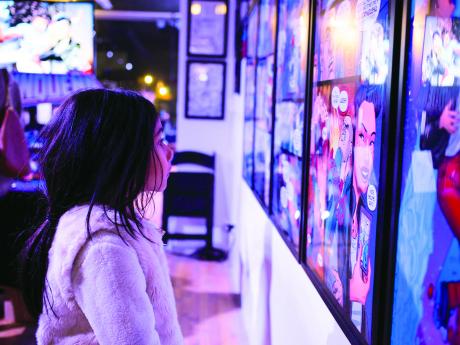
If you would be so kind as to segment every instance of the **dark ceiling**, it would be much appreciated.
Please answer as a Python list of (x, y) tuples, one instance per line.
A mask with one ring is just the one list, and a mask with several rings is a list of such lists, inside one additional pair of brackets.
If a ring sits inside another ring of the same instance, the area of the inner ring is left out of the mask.
[[(174, 117), (177, 75), (178, 39), (178, 20), (141, 21), (109, 20), (96, 20), (95, 24), (96, 36), (97, 66), (97, 76), (106, 86), (113, 85), (127, 88), (138, 89), (143, 87), (143, 78), (147, 73), (153, 75), (156, 82), (161, 81), (170, 87), (173, 99), (170, 103), (170, 113)], [(111, 0), (113, 10), (124, 11), (178, 12), (179, 8), (178, 0), (164, 1), (134, 0)], [(125, 67), (127, 63), (132, 64), (132, 69), (128, 71)], [(155, 82), (151, 87), (155, 87)]]

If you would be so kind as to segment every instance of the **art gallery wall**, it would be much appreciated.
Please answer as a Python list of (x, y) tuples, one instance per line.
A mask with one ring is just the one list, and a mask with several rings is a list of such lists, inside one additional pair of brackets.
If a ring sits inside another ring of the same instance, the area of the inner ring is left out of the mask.
[[(216, 153), (215, 190), (214, 223), (214, 231), (216, 246), (229, 247), (226, 234), (228, 225), (235, 225), (236, 217), (238, 185), (242, 161), (242, 125), (241, 108), (243, 103), (239, 95), (233, 93), (234, 87), (234, 24), (235, 0), (229, 1), (228, 6), (229, 23), (227, 47), (225, 96), (225, 111), (223, 120), (190, 119), (185, 117), (186, 84), (187, 40), (187, 0), (180, 0), (180, 12), (181, 16), (179, 41), (177, 119), (177, 151), (192, 150), (209, 154)], [(176, 221), (176, 230), (182, 230), (186, 227), (191, 228), (191, 224), (196, 224), (197, 228), (189, 231), (197, 232), (204, 229), (202, 220), (189, 220), (185, 222)]]
[[(239, 94), (233, 93), (234, 87), (234, 0), (229, 0), (229, 39), (227, 43), (227, 58), (226, 99), (225, 116), (223, 120), (208, 120), (186, 119), (185, 114), (186, 68), (186, 25), (187, 1), (180, 0), (181, 24), (179, 46), (179, 64), (177, 117), (177, 150), (196, 150), (207, 153), (216, 153), (215, 222), (214, 234), (224, 233), (227, 223), (235, 225), (234, 232), (235, 242), (230, 260), (234, 260), (236, 268), (233, 273), (235, 289), (241, 292), (243, 322), (251, 345), (286, 345), (303, 343), (322, 344), (345, 344), (349, 343), (304, 271), (281, 238), (273, 224), (242, 177), (243, 128), (244, 82)], [(241, 75), (245, 75), (245, 61), (242, 62)], [(177, 230), (182, 229), (185, 223), (177, 222)]]

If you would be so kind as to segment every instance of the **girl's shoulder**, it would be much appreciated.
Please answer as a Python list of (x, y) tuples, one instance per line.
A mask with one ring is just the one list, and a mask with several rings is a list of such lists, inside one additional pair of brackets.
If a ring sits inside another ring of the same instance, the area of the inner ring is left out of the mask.
[(108, 236), (115, 235), (121, 238), (125, 243), (130, 243), (139, 239), (143, 238), (153, 243), (162, 244), (162, 232), (152, 223), (145, 220), (141, 220), (142, 228), (142, 233), (136, 233), (135, 239), (130, 236), (123, 226), (119, 225), (117, 229), (116, 223), (120, 223), (120, 221), (115, 215), (114, 211), (107, 209), (100, 205), (96, 205), (92, 207), (89, 219), (89, 229), (87, 223), (88, 212), (90, 211), (89, 205), (83, 205), (74, 207), (65, 213), (61, 218), (58, 224), (56, 236), (60, 238), (67, 243), (72, 242), (86, 242), (94, 235), (102, 232)]
[(103, 253), (104, 248), (117, 249), (117, 253), (135, 254), (141, 264), (152, 255), (157, 255), (158, 251), (152, 249), (152, 245), (159, 247), (161, 243), (161, 236), (158, 231), (152, 229), (152, 225), (146, 223), (142, 231), (149, 240), (139, 234), (133, 239), (123, 228), (117, 229), (110, 218), (114, 214), (100, 206), (95, 206), (91, 211), (89, 221), (90, 229), (88, 235), (87, 220), (89, 205), (75, 207), (68, 211), (60, 218), (49, 254), (49, 261), (48, 280), (58, 287), (65, 300), (73, 300), (72, 277), (75, 268), (79, 261), (90, 248), (96, 248), (101, 254), (108, 255), (114, 251)]

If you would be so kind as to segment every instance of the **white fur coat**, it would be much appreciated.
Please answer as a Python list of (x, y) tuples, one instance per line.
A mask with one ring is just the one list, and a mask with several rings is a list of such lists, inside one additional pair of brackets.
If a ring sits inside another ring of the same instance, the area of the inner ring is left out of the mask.
[(178, 322), (173, 292), (160, 233), (153, 224), (144, 221), (144, 233), (152, 242), (148, 241), (139, 235), (136, 240), (126, 234), (122, 234), (123, 239), (118, 236), (114, 226), (103, 213), (102, 207), (95, 207), (92, 212), (90, 222), (92, 239), (88, 238), (86, 227), (87, 205), (71, 209), (61, 217), (49, 255), (49, 265), (47, 275), (48, 298), (53, 310), (44, 307), (36, 334), (38, 345), (47, 344), (69, 345), (74, 344), (95, 344), (178, 345), (184, 343)]

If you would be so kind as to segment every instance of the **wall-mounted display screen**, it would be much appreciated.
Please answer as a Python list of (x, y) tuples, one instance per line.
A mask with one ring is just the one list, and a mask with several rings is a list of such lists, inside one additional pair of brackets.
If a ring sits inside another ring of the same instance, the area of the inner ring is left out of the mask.
[(387, 115), (385, 95), (389, 64), (389, 18), (388, 11), (389, 1), (361, 1), (357, 0), (327, 1), (318, 0), (315, 24), (315, 43), (313, 59), (313, 84), (310, 116), (309, 171), (308, 182), (307, 219), (305, 228), (307, 265), (330, 293), (331, 299), (335, 299), (344, 315), (361, 335), (363, 340), (370, 342), (373, 324), (372, 320), (376, 231), (378, 218), (377, 207), (378, 194), (381, 190), (379, 184), (381, 152), (382, 118)]
[(66, 74), (70, 72), (89, 74), (93, 73), (94, 48), (93, 41), (93, 3), (65, 2), (10, 1), (0, 1), (0, 66), (13, 65), (16, 71), (24, 73)]
[(308, 25), (308, 0), (279, 0), (279, 9), (278, 39), (277, 60), (277, 78), (275, 112), (273, 186), (273, 214), (281, 228), (293, 242), (295, 248), (299, 249), (300, 235), (301, 207), (302, 156), (303, 146), (305, 94), (307, 61)]
[(460, 232), (460, 72), (460, 1), (430, 1), (414, 0), (412, 4), (408, 69), (404, 128), (403, 163), (396, 260), (391, 342), (395, 344), (460, 344), (460, 250), (459, 246)]

